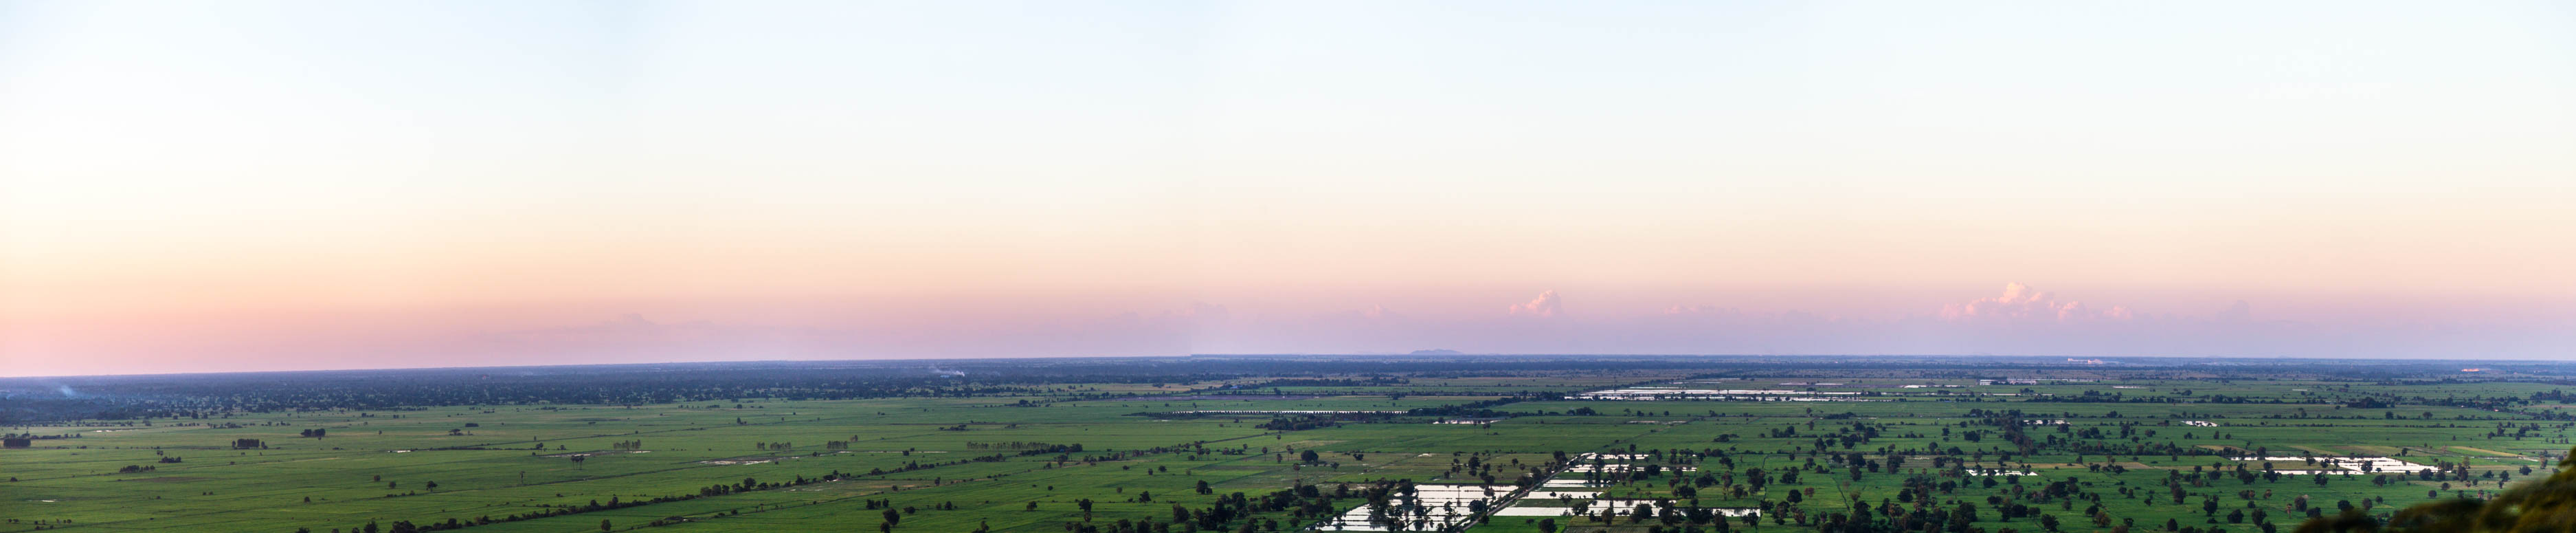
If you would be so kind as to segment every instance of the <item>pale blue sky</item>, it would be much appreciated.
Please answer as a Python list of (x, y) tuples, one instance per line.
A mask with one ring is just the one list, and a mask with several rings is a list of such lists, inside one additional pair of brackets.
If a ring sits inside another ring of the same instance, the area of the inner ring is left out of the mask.
[[(2249, 300), (2263, 317), (2323, 328), (2211, 333), (2190, 352), (2336, 355), (2350, 331), (2446, 331), (2490, 343), (2481, 353), (2554, 358), (2576, 324), (2576, 11), (2564, 2), (241, 2), (0, 2), (0, 264), (0, 353), (160, 353), (118, 343), (115, 332), (185, 323), (207, 337), (300, 338), (322, 317), (379, 316), (345, 345), (438, 345), (448, 335), (590, 323), (634, 311), (673, 321), (832, 326), (898, 314), (982, 327), (834, 354), (1059, 352), (1059, 346), (988, 344), (994, 333), (1227, 308), (1226, 321), (1111, 335), (1086, 351), (1397, 351), (1470, 342), (1488, 316), (1549, 289), (1565, 293), (1589, 327), (1484, 349), (1852, 350), (1824, 339), (1875, 332), (1886, 351), (2119, 351), (2172, 329), (2066, 335), (2035, 345), (1944, 330), (1866, 329), (1774, 338), (1655, 323), (1673, 305), (1906, 322), (2018, 280), (2150, 314), (2200, 318)], [(1439, 323), (1382, 331), (1336, 321), (1376, 309)], [(2384, 333), (2377, 345), (2441, 346), (2422, 333)]]

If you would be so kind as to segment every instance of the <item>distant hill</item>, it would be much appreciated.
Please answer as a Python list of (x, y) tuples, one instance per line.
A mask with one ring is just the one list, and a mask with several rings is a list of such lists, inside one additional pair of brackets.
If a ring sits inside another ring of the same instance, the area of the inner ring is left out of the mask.
[(1463, 355), (1463, 353), (1458, 351), (1446, 349), (1430, 349), (1428, 350), (1416, 350), (1409, 353), (1409, 355), (1414, 355), (1418, 356), (1425, 355)]

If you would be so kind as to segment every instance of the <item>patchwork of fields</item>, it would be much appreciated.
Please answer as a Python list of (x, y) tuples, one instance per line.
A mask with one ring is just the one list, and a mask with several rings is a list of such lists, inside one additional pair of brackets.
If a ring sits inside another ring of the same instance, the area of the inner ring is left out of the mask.
[[(2128, 379), (2098, 373), (2021, 384), (1861, 375), (1731, 377), (1567, 371), (1388, 383), (1260, 386), (1244, 379), (1166, 385), (1066, 384), (1064, 392), (831, 400), (760, 399), (627, 405), (509, 404), (223, 413), (200, 417), (77, 421), (10, 427), (8, 433), (40, 437), (0, 452), (0, 532), (29, 531), (774, 531), (1105, 532), (1462, 530), (1488, 532), (1705, 532), (1752, 528), (1847, 531), (2269, 531), (2347, 509), (2377, 514), (2434, 498), (2490, 496), (2511, 481), (2548, 475), (2569, 445), (2563, 406), (2525, 400), (2547, 385), (2258, 380)], [(1635, 387), (1764, 393), (1645, 395)]]

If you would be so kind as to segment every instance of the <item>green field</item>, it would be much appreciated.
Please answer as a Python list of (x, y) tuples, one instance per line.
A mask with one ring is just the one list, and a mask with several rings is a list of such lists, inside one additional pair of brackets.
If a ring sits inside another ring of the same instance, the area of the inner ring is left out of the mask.
[[(1817, 530), (1857, 521), (1885, 531), (2167, 531), (2268, 531), (2349, 506), (2378, 514), (2433, 498), (2489, 495), (2511, 480), (2547, 475), (2567, 446), (2569, 425), (2554, 402), (2468, 408), (2460, 396), (2527, 396), (2553, 387), (2520, 383), (2434, 384), (2090, 377), (2099, 381), (2012, 385), (1869, 375), (1691, 381), (1682, 373), (1561, 372), (1355, 385), (1292, 386), (1193, 393), (1248, 379), (1187, 385), (1069, 385), (1043, 393), (825, 401), (764, 398), (654, 405), (470, 405), (362, 411), (225, 412), (215, 417), (88, 421), (8, 428), (10, 433), (52, 437), (0, 451), (0, 531), (383, 531), (458, 528), (476, 531), (857, 531), (881, 528), (892, 509), (896, 531), (1293, 531), (1366, 504), (1364, 496), (1300, 499), (1296, 509), (1255, 509), (1212, 521), (1188, 517), (1240, 493), (1254, 499), (1303, 485), (1362, 490), (1398, 483), (1533, 486), (1548, 480), (1595, 482), (1598, 497), (1653, 502), (1606, 517), (1492, 515), (1465, 527), (1479, 533), (1542, 531), (1542, 523), (1581, 532), (1678, 533), (1742, 529)], [(1599, 401), (1541, 397), (1642, 383), (1690, 387), (1804, 389), (1828, 381), (1869, 401)], [(2304, 461), (2239, 458), (2256, 452), (2275, 457), (2375, 456), (2435, 468), (2428, 473), (2277, 473), (2329, 468)], [(1635, 472), (1567, 472), (1588, 452), (1641, 455), (1616, 462)], [(1475, 403), (1490, 412), (1458, 425), (1459, 413), (1414, 411)], [(1691, 509), (1761, 509), (1759, 517), (1709, 519)]]

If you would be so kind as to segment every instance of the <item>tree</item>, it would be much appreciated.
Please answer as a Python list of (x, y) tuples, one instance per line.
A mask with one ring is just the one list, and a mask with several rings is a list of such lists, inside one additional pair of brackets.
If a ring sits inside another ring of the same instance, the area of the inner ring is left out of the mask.
[(899, 524), (901, 520), (901, 515), (897, 510), (891, 509), (887, 509), (882, 514), (885, 523), (890, 526)]
[(1553, 518), (1542, 519), (1537, 525), (1541, 533), (1555, 533), (1557, 530), (1557, 524)]
[(600, 531), (606, 532), (612, 530), (612, 525), (610, 521), (611, 520), (603, 519), (600, 523), (599, 527)]

